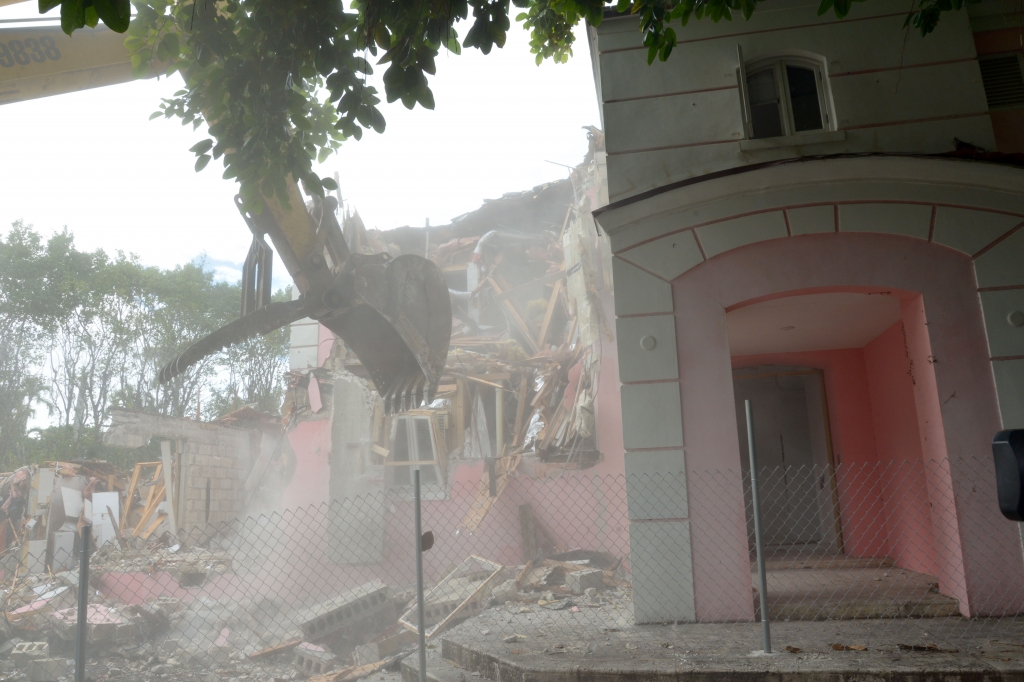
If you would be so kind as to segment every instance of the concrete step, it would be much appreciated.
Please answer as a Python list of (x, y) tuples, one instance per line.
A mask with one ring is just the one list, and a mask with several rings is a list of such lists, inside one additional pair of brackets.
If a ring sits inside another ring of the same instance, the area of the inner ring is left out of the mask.
[[(428, 649), (426, 678), (428, 682), (494, 682), (489, 678), (484, 676), (480, 673), (465, 669), (442, 657), (440, 643), (437, 643), (434, 649)], [(419, 682), (418, 671), (418, 656), (414, 653), (402, 659), (401, 666), (402, 682)]]
[[(962, 682), (1024, 682), (1024, 661), (1019, 657), (980, 658), (967, 652), (937, 653), (893, 652), (875, 649), (859, 652), (857, 656), (837, 655), (796, 656), (783, 650), (767, 656), (757, 651), (715, 655), (695, 656), (688, 660), (649, 656), (637, 653), (636, 648), (600, 658), (560, 656), (522, 649), (505, 651), (494, 645), (445, 637), (441, 643), (447, 671), (455, 671), (455, 677), (436, 678), (436, 682), (473, 682), (487, 675), (502, 682), (579, 682), (607, 680), (618, 682), (789, 682)], [(403, 682), (416, 682), (416, 670), (413, 666), (410, 676), (403, 676)], [(471, 671), (478, 672), (482, 677), (471, 677)]]

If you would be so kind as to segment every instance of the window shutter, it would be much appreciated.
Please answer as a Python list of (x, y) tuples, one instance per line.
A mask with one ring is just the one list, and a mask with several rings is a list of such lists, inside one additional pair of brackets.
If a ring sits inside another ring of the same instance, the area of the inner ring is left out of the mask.
[(978, 58), (984, 87), (989, 108), (994, 109), (1024, 105), (1024, 72), (1021, 55), (1014, 53)]

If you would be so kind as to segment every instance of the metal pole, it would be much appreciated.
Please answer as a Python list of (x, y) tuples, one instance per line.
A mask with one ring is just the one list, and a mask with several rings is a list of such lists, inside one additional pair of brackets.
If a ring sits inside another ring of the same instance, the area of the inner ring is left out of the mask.
[(419, 682), (426, 682), (425, 614), (425, 604), (423, 583), (421, 508), (420, 470), (416, 467), (413, 471), (414, 497), (414, 514), (416, 553), (416, 582), (418, 611), (417, 616), (419, 675)]
[(750, 466), (751, 485), (756, 552), (758, 568), (760, 605), (763, 637), (764, 653), (771, 654), (770, 629), (767, 598), (767, 585), (762, 536), (761, 519), (753, 421), (751, 401), (745, 399), (745, 406)]
[(75, 649), (75, 682), (85, 682), (86, 678), (85, 671), (87, 619), (89, 581), (89, 554), (91, 530), (91, 525), (84, 525), (81, 531), (81, 541), (77, 621)]

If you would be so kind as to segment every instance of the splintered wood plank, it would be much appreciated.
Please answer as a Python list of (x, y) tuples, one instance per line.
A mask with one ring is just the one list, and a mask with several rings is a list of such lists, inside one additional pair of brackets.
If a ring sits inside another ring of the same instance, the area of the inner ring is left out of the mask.
[(266, 657), (292, 649), (302, 642), (302, 638), (297, 638), (278, 644), (266, 648), (255, 652), (249, 655), (249, 660), (259, 660)]
[(543, 349), (549, 328), (562, 286), (562, 280), (557, 280), (554, 285), (545, 313), (543, 320), (537, 339), (537, 346)]
[(132, 508), (134, 494), (140, 480), (143, 464), (141, 463), (136, 464), (130, 481), (123, 513), (120, 520), (119, 529), (123, 535), (126, 528), (128, 514)]
[(503, 292), (494, 296), (493, 300), (500, 301), (516, 296), (538, 285), (550, 284), (563, 278), (565, 273), (564, 267), (531, 281), (520, 284), (503, 291)]
[(513, 439), (512, 446), (517, 447), (520, 442), (520, 432), (522, 429), (529, 384), (529, 378), (524, 371), (521, 381), (518, 397), (517, 411), (513, 433)]
[(151, 518), (164, 498), (164, 487), (162, 482), (156, 484), (151, 490), (147, 503), (142, 516), (138, 524), (133, 531), (133, 536), (138, 536), (146, 524), (149, 523)]
[(141, 535), (142, 539), (148, 539), (163, 522), (168, 518), (168, 514), (161, 512), (157, 517)]
[[(539, 351), (530, 328), (516, 308), (514, 300), (510, 299), (502, 299), (499, 303), (512, 323), (523, 335), (533, 354), (537, 354)], [(496, 294), (500, 295), (505, 290), (494, 279), (490, 277), (486, 279)]]

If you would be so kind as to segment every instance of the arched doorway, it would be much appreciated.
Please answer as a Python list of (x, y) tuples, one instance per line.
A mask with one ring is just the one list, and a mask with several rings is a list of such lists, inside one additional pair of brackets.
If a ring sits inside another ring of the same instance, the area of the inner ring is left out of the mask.
[[(919, 405), (909, 338), (928, 339), (928, 330), (921, 319), (908, 336), (902, 302), (912, 307), (919, 294), (897, 290), (835, 291), (770, 298), (734, 307), (726, 313), (742, 462), (747, 463), (746, 425), (739, 406), (747, 398), (753, 406), (772, 617), (786, 619), (889, 617), (900, 612), (923, 616), (958, 615), (960, 576), (940, 559), (934, 526), (948, 531), (944, 513), (933, 514), (930, 497), (949, 486), (951, 479), (927, 466), (922, 445), (920, 415), (927, 414), (928, 404)], [(748, 492), (748, 535), (752, 532)], [(938, 574), (952, 571), (943, 582)], [(942, 421), (941, 413), (927, 419)], [(945, 582), (943, 593), (935, 587)]]
[[(974, 490), (995, 493), (989, 470), (949, 464), (967, 457), (987, 457), (990, 439), (1000, 426), (994, 384), (988, 364), (984, 325), (969, 257), (916, 239), (884, 235), (835, 233), (753, 244), (724, 253), (691, 270), (673, 282), (674, 314), (683, 430), (685, 434), (695, 602), (698, 618), (737, 618), (735, 600), (723, 598), (727, 582), (749, 581), (746, 525), (743, 510), (742, 461), (736, 415), (729, 315), (747, 308), (779, 322), (779, 305), (770, 302), (820, 301), (838, 308), (837, 320), (854, 319), (865, 337), (837, 348), (806, 334), (815, 345), (746, 350), (742, 365), (781, 364), (824, 369), (833, 436), (840, 465), (861, 465), (839, 488), (845, 555), (868, 557), (895, 555), (911, 569), (936, 576), (941, 593), (957, 600), (960, 612), (969, 616), (1005, 606), (997, 596), (1006, 593), (991, 576), (1004, 572), (1020, 575), (1024, 567), (1014, 529), (994, 522), (998, 510), (963, 505)], [(890, 419), (892, 448), (911, 448), (902, 454), (882, 448), (883, 459), (915, 459), (923, 463), (915, 478), (897, 483), (917, 491), (923, 499), (901, 517), (904, 525), (930, 526), (930, 547), (916, 530), (913, 549), (894, 547), (889, 540), (901, 534), (881, 502), (866, 505), (864, 500), (882, 500), (879, 451), (871, 433), (879, 416)], [(875, 396), (890, 401), (872, 415), (870, 386), (862, 358), (859, 371), (848, 357), (874, 344), (879, 353)], [(848, 304), (854, 297), (866, 301), (886, 300), (897, 321), (882, 315), (854, 317)], [(737, 470), (732, 487), (718, 485), (714, 495), (701, 494), (702, 471)], [(736, 549), (734, 569), (727, 571), (722, 548), (728, 536)], [(736, 513), (723, 512), (729, 497)], [(993, 543), (1007, 548), (993, 551)]]

